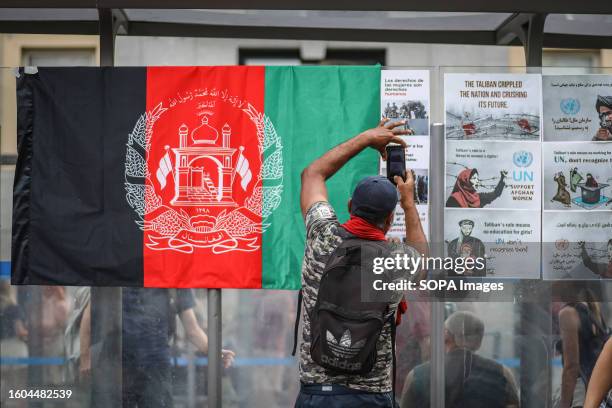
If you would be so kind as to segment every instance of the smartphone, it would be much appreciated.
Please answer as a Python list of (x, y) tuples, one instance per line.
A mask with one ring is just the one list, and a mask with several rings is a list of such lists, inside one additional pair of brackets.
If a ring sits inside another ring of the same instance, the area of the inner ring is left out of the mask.
[(398, 175), (405, 180), (406, 163), (405, 154), (405, 148), (400, 145), (386, 145), (387, 163), (387, 177), (391, 182), (395, 184), (394, 176)]

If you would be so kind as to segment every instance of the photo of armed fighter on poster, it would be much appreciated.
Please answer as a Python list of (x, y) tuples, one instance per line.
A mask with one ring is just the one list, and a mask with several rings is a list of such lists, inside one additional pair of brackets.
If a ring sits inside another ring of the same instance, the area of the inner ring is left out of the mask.
[(542, 81), (543, 103), (543, 141), (612, 141), (612, 75), (556, 75), (554, 76), (543, 76)]
[(515, 142), (489, 142), (485, 144), (475, 141), (446, 141), (446, 175), (445, 179), (446, 197), (446, 208), (453, 208), (533, 209), (540, 210), (540, 157), (539, 144)]
[(444, 75), (445, 130), (447, 140), (511, 140), (534, 141), (540, 140), (541, 119), (540, 108), (541, 84), (539, 75), (531, 74), (449, 74)]
[(455, 258), (480, 258), (484, 259), (472, 268), (448, 271), (449, 277), (528, 278), (540, 278), (539, 260), (540, 250), (540, 219), (538, 211), (521, 211), (501, 210), (495, 211), (452, 209), (445, 209), (444, 224), (445, 256)]
[(546, 211), (543, 220), (543, 278), (550, 280), (564, 279), (577, 280), (612, 279), (612, 222), (609, 217), (594, 217), (592, 213), (585, 211), (568, 212), (564, 211)]
[(612, 211), (612, 144), (591, 142), (544, 143), (542, 151), (544, 164), (543, 182), (544, 196), (544, 210), (607, 210)]

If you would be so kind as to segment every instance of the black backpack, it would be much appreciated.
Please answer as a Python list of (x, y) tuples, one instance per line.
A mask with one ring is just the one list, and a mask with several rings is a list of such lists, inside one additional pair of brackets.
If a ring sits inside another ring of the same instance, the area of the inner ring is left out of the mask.
[[(377, 343), (386, 321), (391, 321), (392, 333), (393, 366), (395, 370), (395, 317), (389, 302), (362, 302), (361, 287), (362, 283), (361, 268), (362, 261), (371, 264), (374, 257), (386, 257), (391, 254), (386, 242), (360, 239), (340, 228), (339, 233), (344, 239), (331, 255), (323, 271), (314, 309), (308, 311), (311, 324), (311, 356), (314, 362), (323, 367), (333, 375), (343, 374), (354, 375), (362, 375), (371, 371), (376, 361), (377, 353)], [(300, 290), (298, 300), (298, 309), (295, 326), (293, 356), (296, 351), (299, 322), (301, 311), (302, 292)]]

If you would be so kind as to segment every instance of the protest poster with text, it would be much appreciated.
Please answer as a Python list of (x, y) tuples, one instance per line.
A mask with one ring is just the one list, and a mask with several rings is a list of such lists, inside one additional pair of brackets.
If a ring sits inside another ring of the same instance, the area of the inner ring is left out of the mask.
[[(392, 121), (405, 121), (404, 129), (410, 130), (412, 134), (401, 137), (407, 142), (406, 157), (406, 168), (414, 172), (417, 207), (423, 228), (427, 236), (429, 231), (428, 201), (429, 191), (429, 145), (430, 123), (430, 82), (428, 70), (382, 70), (381, 75), (381, 112), (382, 118), (388, 118)], [(394, 222), (387, 236), (401, 238), (405, 237), (405, 230), (404, 213), (399, 204), (396, 208)], [(386, 162), (381, 160), (380, 165), (380, 174), (386, 175)]]
[(540, 277), (539, 266), (540, 242), (540, 217), (534, 217), (534, 212), (526, 211), (498, 210), (494, 211), (462, 209), (451, 210), (447, 209), (445, 213), (445, 256), (455, 258), (464, 257), (477, 257), (484, 258), (486, 267), (481, 270), (467, 271), (463, 276), (485, 276), (491, 278), (511, 278), (536, 279)]
[(544, 200), (543, 204), (545, 210), (594, 210), (607, 211), (609, 217), (612, 210), (612, 144), (608, 143), (586, 142), (570, 142), (560, 143), (544, 143), (542, 151), (544, 164), (543, 186), (544, 194)]
[[(536, 74), (474, 73), (467, 74), (447, 73), (444, 78), (445, 140), (445, 236), (456, 235), (459, 227), (460, 239), (470, 224), (458, 225), (461, 220), (471, 220), (474, 228), (490, 235), (483, 241), (484, 251), (490, 258), (486, 270), (486, 277), (535, 278), (540, 276), (539, 259), (541, 192), (541, 157), (540, 146), (541, 114), (541, 77)], [(478, 254), (467, 254), (455, 247), (456, 256), (474, 256)], [(523, 262), (528, 263), (519, 268), (513, 267)]]
[(542, 77), (543, 95), (543, 135), (544, 141), (612, 141), (612, 75), (556, 75)]
[(543, 177), (544, 196), (543, 201), (543, 275), (545, 279), (581, 279), (612, 279), (612, 141), (612, 75), (556, 75), (543, 77), (543, 88), (544, 116), (542, 156), (544, 172)]
[(596, 217), (592, 212), (582, 211), (547, 211), (543, 219), (543, 278), (549, 280), (559, 280), (564, 279), (577, 280), (608, 279), (612, 278), (612, 218), (609, 211), (606, 218), (605, 213), (599, 213)]

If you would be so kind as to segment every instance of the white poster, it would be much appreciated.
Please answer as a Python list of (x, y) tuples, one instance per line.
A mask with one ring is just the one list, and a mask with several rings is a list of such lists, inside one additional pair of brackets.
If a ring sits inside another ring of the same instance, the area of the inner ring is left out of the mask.
[(607, 217), (602, 215), (596, 216), (593, 212), (581, 211), (547, 211), (543, 220), (543, 279), (556, 280), (566, 279), (583, 280), (612, 278), (612, 218), (609, 212)]
[(446, 207), (457, 208), (518, 209), (540, 210), (540, 199), (540, 143), (463, 141), (446, 140)]
[[(539, 211), (494, 211), (463, 209), (445, 209), (445, 255), (453, 258), (462, 257), (485, 258), (485, 270), (476, 270), (463, 274), (467, 276), (483, 276), (497, 278), (514, 278), (535, 279), (540, 277), (540, 222)], [(451, 271), (450, 276), (455, 276)]]
[(543, 76), (542, 81), (543, 103), (543, 141), (612, 141), (612, 75), (556, 75), (554, 76)]
[[(405, 120), (407, 124), (403, 127), (412, 133), (401, 137), (407, 142), (406, 157), (406, 168), (412, 170), (415, 180), (415, 184), (417, 208), (425, 234), (429, 236), (429, 208), (428, 204), (429, 188), (429, 147), (430, 93), (429, 70), (382, 70), (381, 75), (381, 116), (396, 121)], [(397, 205), (394, 222), (388, 234), (389, 237), (405, 238), (406, 231), (403, 210)], [(380, 161), (380, 174), (386, 175), (386, 162)]]
[(541, 118), (541, 77), (537, 74), (501, 74), (482, 73), (478, 74), (444, 74), (444, 96), (446, 136), (447, 140), (527, 140), (536, 141), (540, 140)]
[[(612, 143), (586, 142), (576, 142), (554, 143), (543, 143), (542, 155), (544, 164), (544, 201), (543, 205), (545, 210), (603, 210), (612, 211)], [(612, 219), (612, 212), (608, 216)]]
[(399, 120), (406, 120), (405, 128), (411, 130), (414, 136), (429, 136), (430, 126), (429, 127), (430, 111), (430, 94), (429, 71), (425, 70), (383, 70), (381, 73), (381, 111), (382, 117), (388, 118), (394, 121)]

